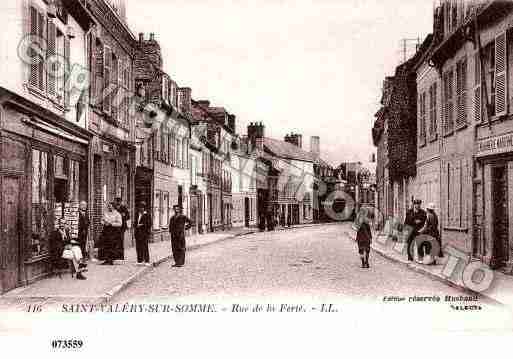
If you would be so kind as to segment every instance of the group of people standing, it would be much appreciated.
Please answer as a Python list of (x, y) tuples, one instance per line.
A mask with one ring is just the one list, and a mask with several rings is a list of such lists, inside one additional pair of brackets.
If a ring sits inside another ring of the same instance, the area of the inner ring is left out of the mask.
[[(439, 221), (435, 209), (435, 205), (432, 203), (428, 204), (425, 210), (421, 208), (422, 202), (419, 198), (413, 201), (413, 207), (407, 211), (404, 223), (406, 228), (402, 229), (407, 231), (407, 254), (409, 262), (414, 260), (413, 251), (413, 243), (417, 243), (417, 253), (419, 262), (426, 264), (436, 264), (436, 260), (433, 255), (443, 256), (441, 237), (439, 229)], [(356, 240), (362, 264), (362, 268), (369, 268), (369, 256), (372, 239), (372, 233), (367, 215), (362, 215), (357, 217), (357, 228)], [(434, 254), (432, 253), (433, 248), (438, 248), (438, 253)], [(433, 241), (436, 241), (436, 246)]]
[[(63, 269), (71, 265), (72, 273), (76, 273), (76, 279), (85, 280), (83, 272), (88, 270), (86, 262), (89, 258), (91, 248), (88, 244), (88, 237), (90, 221), (87, 212), (87, 203), (83, 201), (79, 204), (78, 235), (76, 239), (71, 239), (69, 223), (61, 217), (58, 221), (58, 226), (52, 235), (50, 243), (50, 252), (54, 269)], [(102, 219), (102, 231), (98, 241), (93, 246), (98, 249), (98, 260), (102, 261), (101, 265), (114, 265), (114, 260), (124, 260), (124, 238), (130, 218), (129, 212), (126, 206), (122, 204), (121, 198), (116, 198), (113, 202), (107, 203)], [(134, 233), (137, 258), (137, 265), (151, 266), (150, 261), (149, 244), (152, 228), (152, 214), (148, 212), (146, 203), (142, 201), (137, 206), (134, 224)], [(169, 219), (169, 228), (175, 267), (182, 267), (185, 263), (186, 244), (185, 239), (185, 231), (191, 228), (192, 224), (191, 220), (182, 213), (182, 208), (179, 204), (173, 207), (175, 214)]]

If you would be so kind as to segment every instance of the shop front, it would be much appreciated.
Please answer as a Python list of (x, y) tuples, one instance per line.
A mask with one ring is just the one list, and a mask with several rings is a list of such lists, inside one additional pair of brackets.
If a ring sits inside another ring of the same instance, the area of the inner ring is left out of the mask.
[(475, 209), (473, 215), (473, 227), (472, 250), (473, 256), (480, 259), (494, 268), (509, 267), (513, 266), (513, 134), (505, 134), (477, 141), (476, 168), (476, 178), (474, 182), (474, 195)]
[(31, 283), (45, 276), (51, 271), (49, 257), (49, 239), (59, 219), (64, 218), (71, 227), (71, 236), (76, 238), (78, 233), (78, 213), (79, 201), (88, 201), (88, 145), (91, 137), (87, 131), (47, 111), (35, 108), (19, 100), (10, 98), (2, 101), (0, 112), (1, 133), (0, 200), (2, 204), (0, 244), (0, 293)]
[[(101, 219), (106, 207), (106, 203), (114, 201), (117, 197), (121, 198), (123, 204), (128, 210), (131, 218), (133, 218), (134, 206), (135, 159), (135, 149), (128, 145), (123, 141), (113, 137), (104, 135), (105, 136), (95, 136), (91, 142), (91, 154), (93, 185), (93, 194), (91, 200), (93, 204), (93, 237), (96, 243), (99, 239), (102, 228)], [(132, 233), (132, 229), (128, 228), (125, 232), (124, 247), (126, 248), (134, 245)], [(131, 227), (130, 222), (127, 226)]]

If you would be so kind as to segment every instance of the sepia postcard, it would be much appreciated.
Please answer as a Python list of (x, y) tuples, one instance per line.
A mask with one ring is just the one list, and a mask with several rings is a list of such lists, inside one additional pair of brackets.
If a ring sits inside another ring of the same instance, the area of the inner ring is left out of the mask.
[[(385, 355), (389, 350), (396, 356), (448, 355), (449, 348), (459, 356), (476, 355), (486, 348), (484, 337), (513, 335), (513, 0), (1, 0), (0, 15), (0, 346), (2, 353), (52, 355), (121, 355), (148, 356), (153, 350), (182, 357), (182, 352), (211, 357), (217, 347), (223, 357), (312, 357)], [(464, 346), (455, 344), (473, 335), (481, 338)]]

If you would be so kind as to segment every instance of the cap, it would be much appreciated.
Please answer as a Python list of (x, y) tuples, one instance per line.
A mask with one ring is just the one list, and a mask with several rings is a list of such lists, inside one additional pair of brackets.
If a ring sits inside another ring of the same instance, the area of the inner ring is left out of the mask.
[(435, 204), (433, 203), (429, 203), (426, 207), (427, 209), (434, 210), (435, 208)]
[(413, 202), (413, 204), (420, 204), (423, 202), (419, 199), (415, 199)]

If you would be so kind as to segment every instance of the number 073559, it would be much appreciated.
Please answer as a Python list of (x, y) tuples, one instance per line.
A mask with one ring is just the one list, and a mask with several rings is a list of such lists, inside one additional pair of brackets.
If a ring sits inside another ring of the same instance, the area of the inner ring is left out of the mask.
[(51, 341), (51, 345), (52, 349), (63, 349), (68, 350), (79, 349), (83, 347), (84, 346), (84, 342), (82, 340), (78, 339), (55, 339)]

